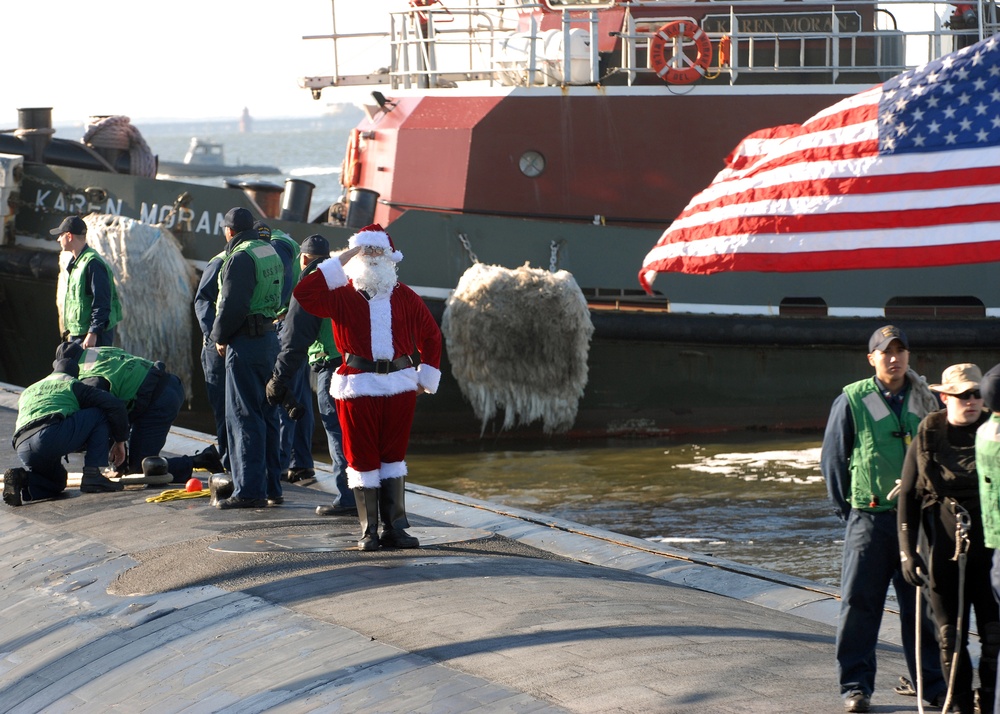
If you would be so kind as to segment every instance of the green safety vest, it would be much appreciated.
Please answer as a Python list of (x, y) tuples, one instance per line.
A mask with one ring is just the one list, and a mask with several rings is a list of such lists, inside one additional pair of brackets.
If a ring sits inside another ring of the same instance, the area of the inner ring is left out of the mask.
[(292, 250), (292, 278), (293, 284), (297, 284), (299, 278), (301, 273), (301, 266), (299, 258), (301, 252), (299, 244), (294, 241), (288, 234), (279, 229), (272, 229), (271, 236), (271, 242), (279, 240), (289, 245)]
[[(272, 229), (271, 236), (271, 242), (279, 241), (288, 245), (291, 250), (291, 272), (290, 277), (292, 286), (296, 285), (301, 273), (301, 267), (299, 258), (300, 254), (300, 247), (290, 236), (279, 229)], [(287, 313), (288, 307), (288, 303), (283, 301), (278, 314), (283, 315)], [(290, 299), (291, 293), (288, 294)]]
[(327, 361), (340, 355), (335, 343), (332, 332), (332, 322), (330, 318), (324, 318), (321, 323), (316, 341), (307, 349), (309, 365)]
[(912, 391), (908, 391), (902, 407), (902, 419), (898, 418), (882, 396), (872, 377), (846, 386), (843, 390), (848, 399), (854, 423), (855, 439), (850, 459), (851, 487), (850, 503), (853, 508), (871, 512), (887, 511), (895, 507), (895, 501), (888, 498), (901, 474), (906, 450), (921, 421), (912, 404)]
[(111, 302), (108, 324), (105, 329), (111, 329), (121, 320), (122, 312), (112, 269), (108, 263), (92, 248), (87, 245), (76, 259), (73, 268), (69, 273), (66, 291), (63, 304), (63, 315), (64, 327), (72, 335), (86, 334), (90, 328), (93, 303), (93, 296), (87, 294), (85, 277), (87, 265), (92, 261), (98, 261), (107, 271), (110, 284)]
[(979, 427), (976, 437), (976, 465), (979, 478), (980, 500), (984, 534), (984, 542), (987, 548), (1000, 548), (1000, 415), (993, 413), (989, 419)]
[(97, 376), (106, 379), (110, 385), (110, 392), (125, 403), (129, 412), (133, 408), (135, 399), (139, 389), (153, 365), (152, 361), (138, 357), (116, 347), (98, 347), (85, 350), (79, 360), (80, 378)]
[(240, 252), (244, 252), (252, 258), (255, 268), (255, 283), (251, 299), (248, 315), (260, 314), (269, 319), (274, 319), (281, 307), (281, 296), (283, 281), (284, 264), (274, 249), (268, 242), (257, 239), (250, 239), (242, 242), (227, 256), (219, 272), (219, 294), (222, 294), (223, 277), (227, 263)]
[(73, 391), (72, 386), (76, 379), (64, 373), (53, 373), (24, 389), (18, 402), (18, 414), (15, 426), (15, 434), (25, 427), (41, 419), (59, 413), (65, 417), (80, 411), (80, 405)]

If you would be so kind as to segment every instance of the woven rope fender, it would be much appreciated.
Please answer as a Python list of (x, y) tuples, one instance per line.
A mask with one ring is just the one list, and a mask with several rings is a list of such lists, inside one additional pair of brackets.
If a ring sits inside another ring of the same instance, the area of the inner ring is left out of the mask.
[(553, 273), (526, 265), (515, 269), (477, 263), (464, 273), (446, 304), (441, 326), (453, 375), (481, 423), (481, 433), (500, 410), (504, 411), (503, 430), (541, 420), (544, 433), (564, 432), (573, 426), (588, 377), (588, 352), (593, 329), (585, 298), (572, 275), (564, 270)]
[(92, 119), (83, 138), (84, 143), (94, 147), (127, 150), (130, 154), (132, 175), (153, 178), (156, 173), (156, 160), (150, 148), (137, 128), (131, 124), (129, 117), (117, 115)]
[[(87, 244), (107, 260), (113, 271), (122, 307), (122, 320), (115, 328), (115, 345), (134, 355), (155, 361), (163, 361), (169, 371), (181, 378), (188, 400), (192, 395), (193, 365), (191, 343), (194, 317), (191, 308), (197, 277), (193, 268), (183, 256), (179, 242), (171, 232), (162, 226), (143, 223), (129, 218), (107, 214), (90, 214), (84, 219), (87, 224)], [(62, 323), (61, 310), (66, 283), (65, 264), (72, 255), (62, 252), (57, 291), (57, 306), (60, 310), (60, 327)]]

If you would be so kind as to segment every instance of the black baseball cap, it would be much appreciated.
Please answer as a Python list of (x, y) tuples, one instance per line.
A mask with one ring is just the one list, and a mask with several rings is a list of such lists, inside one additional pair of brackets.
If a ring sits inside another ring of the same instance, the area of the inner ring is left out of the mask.
[(893, 340), (899, 340), (905, 350), (909, 350), (908, 341), (905, 333), (897, 327), (892, 325), (886, 325), (876, 330), (870, 338), (868, 345), (868, 350), (869, 354), (877, 351), (884, 351)]
[(58, 359), (53, 364), (53, 372), (66, 374), (72, 377), (77, 378), (79, 375), (79, 366), (78, 361), (70, 359)]
[(87, 231), (86, 223), (78, 216), (66, 216), (57, 228), (50, 230), (50, 234), (54, 236), (58, 236), (68, 232), (74, 235), (86, 235)]
[(302, 253), (316, 256), (329, 257), (330, 251), (329, 241), (324, 236), (317, 234), (313, 234), (304, 239), (301, 244), (300, 249)]
[(253, 229), (256, 230), (260, 239), (266, 241), (270, 241), (272, 234), (271, 228), (263, 221), (258, 220), (253, 225)]
[(240, 207), (236, 207), (229, 210), (226, 214), (224, 220), (224, 226), (230, 228), (237, 233), (252, 229), (254, 227), (255, 219), (248, 209)]

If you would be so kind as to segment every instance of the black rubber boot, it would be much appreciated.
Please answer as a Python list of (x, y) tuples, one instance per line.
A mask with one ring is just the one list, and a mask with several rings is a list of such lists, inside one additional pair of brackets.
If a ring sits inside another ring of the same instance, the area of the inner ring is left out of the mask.
[(102, 475), (99, 467), (88, 467), (84, 466), (82, 473), (80, 491), (84, 493), (95, 493), (120, 491), (124, 490), (124, 484), (111, 481)]
[(383, 527), (380, 543), (384, 547), (391, 548), (410, 549), (419, 547), (419, 540), (404, 531), (409, 525), (405, 510), (405, 479), (401, 477), (382, 480), (380, 484), (380, 505)]
[(364, 551), (371, 551), (379, 549), (378, 526), (380, 489), (374, 488), (353, 488), (357, 505), (357, 509), (362, 532), (362, 536), (358, 543), (358, 549)]

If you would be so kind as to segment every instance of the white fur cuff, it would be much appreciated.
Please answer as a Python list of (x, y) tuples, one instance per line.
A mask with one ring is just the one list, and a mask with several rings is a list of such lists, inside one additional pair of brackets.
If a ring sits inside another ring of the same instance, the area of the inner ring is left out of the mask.
[(378, 488), (380, 481), (380, 469), (362, 472), (348, 466), (346, 470), (348, 483), (348, 487), (352, 489), (357, 488)]
[(440, 370), (427, 364), (420, 364), (417, 369), (418, 384), (424, 388), (428, 393), (433, 394), (437, 392), (441, 376)]
[(345, 272), (340, 262), (339, 257), (334, 256), (318, 264), (318, 269), (323, 275), (326, 281), (327, 286), (331, 291), (347, 284), (348, 280)]
[(406, 477), (407, 471), (407, 466), (405, 460), (404, 461), (387, 463), (383, 461), (380, 465), (380, 478), (382, 482), (389, 479)]

